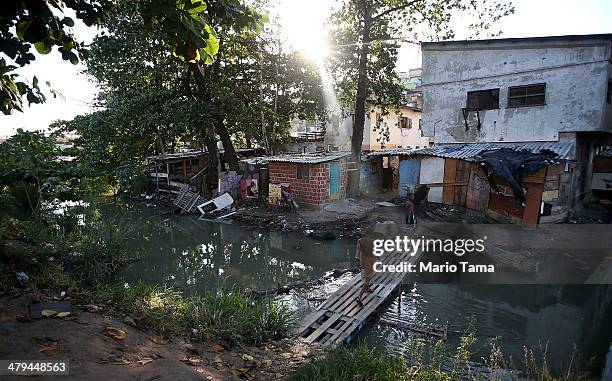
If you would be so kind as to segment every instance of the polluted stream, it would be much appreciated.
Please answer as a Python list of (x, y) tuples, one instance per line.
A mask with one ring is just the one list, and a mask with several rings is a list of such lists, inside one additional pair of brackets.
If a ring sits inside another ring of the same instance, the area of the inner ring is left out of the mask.
[[(449, 324), (448, 344), (455, 347), (473, 319), (477, 342), (472, 360), (481, 362), (491, 354), (491, 341), (495, 339), (505, 356), (512, 356), (515, 364), (522, 365), (525, 345), (539, 357), (546, 351), (548, 365), (554, 369), (562, 369), (570, 362), (575, 351), (593, 359), (588, 368), (597, 376), (610, 367), (610, 338), (612, 334), (612, 313), (610, 305), (600, 301), (609, 299), (610, 285), (501, 285), (429, 284), (405, 281), (397, 294), (357, 336), (352, 345), (366, 344), (374, 350), (395, 354), (406, 353), (416, 338), (430, 339), (408, 329), (409, 323)], [(356, 239), (342, 237), (329, 241), (314, 240), (303, 234), (245, 228), (232, 224), (205, 222), (191, 216), (160, 216), (165, 227), (130, 243), (144, 255), (117, 275), (127, 286), (139, 280), (176, 287), (188, 294), (196, 294), (224, 287), (273, 293), (287, 286), (291, 288), (274, 297), (285, 303), (298, 319), (308, 314), (354, 275), (344, 270), (358, 266), (354, 258)]]

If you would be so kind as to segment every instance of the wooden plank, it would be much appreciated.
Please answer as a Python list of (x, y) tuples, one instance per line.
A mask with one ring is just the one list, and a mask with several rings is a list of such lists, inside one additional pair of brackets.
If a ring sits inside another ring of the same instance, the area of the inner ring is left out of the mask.
[(445, 158), (444, 172), (443, 179), (443, 183), (448, 184), (443, 186), (443, 194), (442, 199), (443, 203), (448, 205), (452, 205), (454, 201), (455, 186), (449, 184), (455, 182), (456, 179), (457, 159)]
[(341, 316), (342, 315), (335, 313), (337, 314), (334, 314), (330, 317), (319, 327), (307, 337), (306, 336), (305, 341), (311, 343), (317, 340), (321, 334), (325, 332), (325, 330), (335, 323)]
[(301, 322), (300, 327), (298, 333), (301, 336), (307, 329), (324, 315), (327, 311), (325, 310), (318, 310), (307, 316), (307, 318)]

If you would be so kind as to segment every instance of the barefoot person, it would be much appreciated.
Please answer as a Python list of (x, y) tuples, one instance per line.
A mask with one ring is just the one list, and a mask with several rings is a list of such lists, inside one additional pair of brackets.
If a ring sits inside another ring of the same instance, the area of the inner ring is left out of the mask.
[(366, 235), (358, 240), (355, 253), (355, 258), (359, 261), (362, 268), (361, 272), (363, 280), (363, 284), (360, 292), (356, 300), (359, 305), (363, 306), (363, 294), (365, 293), (374, 292), (371, 288), (371, 281), (374, 274), (374, 259), (373, 250), (374, 240), (378, 235), (371, 226)]
[(406, 215), (405, 219), (405, 223), (409, 225), (416, 225), (416, 218), (414, 210), (414, 203), (412, 195), (408, 195), (406, 198), (404, 205), (405, 207)]

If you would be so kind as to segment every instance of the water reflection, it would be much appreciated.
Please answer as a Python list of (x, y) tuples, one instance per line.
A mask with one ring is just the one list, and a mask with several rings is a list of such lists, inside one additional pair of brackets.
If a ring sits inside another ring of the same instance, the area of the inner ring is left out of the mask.
[(211, 223), (183, 216), (169, 218), (168, 229), (132, 243), (135, 249), (141, 250), (144, 254), (143, 259), (124, 270), (120, 276), (128, 282), (139, 280), (170, 285), (182, 288), (189, 292), (198, 292), (225, 282), (226, 285), (259, 290), (270, 289), (307, 280), (320, 278), (332, 269), (349, 267), (354, 249), (354, 242), (341, 240), (321, 242), (310, 239), (300, 234), (290, 234), (278, 232), (248, 231), (233, 225)]

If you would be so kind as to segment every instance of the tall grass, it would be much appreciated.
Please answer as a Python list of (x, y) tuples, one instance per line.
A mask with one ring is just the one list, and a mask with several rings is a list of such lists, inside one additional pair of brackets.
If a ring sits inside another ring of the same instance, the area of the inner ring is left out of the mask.
[(493, 341), (490, 357), (484, 360), (484, 364), (478, 364), (472, 361), (473, 355), (472, 347), (477, 342), (471, 327), (463, 336), (457, 348), (449, 348), (443, 341), (429, 342), (422, 339), (417, 339), (411, 342), (409, 347), (402, 356), (375, 353), (365, 346), (354, 348), (344, 346), (331, 350), (307, 364), (299, 368), (289, 380), (294, 381), (307, 381), (311, 380), (326, 381), (440, 381), (467, 380), (496, 380), (585, 381), (592, 379), (588, 373), (581, 370), (581, 364), (574, 355), (565, 370), (555, 373), (548, 367), (546, 348), (537, 356), (533, 350), (525, 348), (523, 363), (518, 365), (503, 356), (501, 349)]
[(110, 301), (111, 308), (117, 312), (136, 318), (141, 325), (167, 334), (174, 333), (192, 335), (204, 340), (220, 340), (230, 345), (243, 344), (256, 344), (284, 337), (294, 325), (294, 316), (284, 305), (269, 299), (258, 299), (237, 290), (221, 290), (197, 296), (185, 296), (180, 292), (164, 286), (153, 286), (142, 283), (137, 283), (128, 287), (121, 284), (97, 284), (91, 299)]

